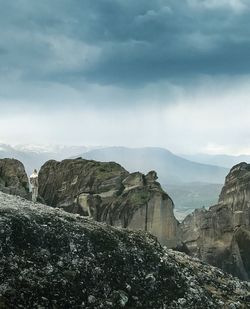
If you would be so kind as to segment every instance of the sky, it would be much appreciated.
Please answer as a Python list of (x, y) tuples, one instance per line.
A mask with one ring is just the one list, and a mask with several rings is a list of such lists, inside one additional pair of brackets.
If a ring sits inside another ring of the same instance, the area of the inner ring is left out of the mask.
[(41, 1), (25, 0), (8, 1), (0, 0), (0, 142), (11, 144), (48, 144), (125, 146), (136, 147), (151, 146), (164, 147), (177, 153), (202, 153), (250, 154), (250, 0), (120, 0), (45, 0)]

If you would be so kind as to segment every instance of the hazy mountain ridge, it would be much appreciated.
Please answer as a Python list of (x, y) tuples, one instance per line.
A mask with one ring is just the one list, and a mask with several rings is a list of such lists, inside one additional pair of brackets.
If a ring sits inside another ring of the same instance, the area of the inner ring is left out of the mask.
[(225, 155), (223, 154), (219, 155), (201, 154), (187, 155), (183, 154), (182, 157), (199, 163), (206, 164), (211, 164), (217, 166), (229, 168), (241, 162), (250, 162), (250, 155), (243, 155), (245, 154), (235, 156), (231, 155)]
[(161, 148), (148, 147), (140, 148), (112, 147), (108, 147), (106, 148), (96, 149), (78, 155), (86, 159), (91, 159), (101, 161), (113, 161), (117, 162), (123, 166), (129, 171), (132, 172), (140, 170), (140, 171), (145, 173), (152, 169), (156, 171), (162, 184), (175, 184), (196, 182), (213, 183), (223, 183), (226, 175), (230, 169), (211, 165), (203, 164), (188, 160), (174, 154), (168, 150)]

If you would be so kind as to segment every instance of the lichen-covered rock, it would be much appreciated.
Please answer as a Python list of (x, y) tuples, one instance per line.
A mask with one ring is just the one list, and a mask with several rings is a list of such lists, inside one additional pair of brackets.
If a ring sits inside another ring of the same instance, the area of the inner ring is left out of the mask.
[(0, 308), (24, 308), (29, 309), (56, 308), (149, 308), (159, 309), (164, 308), (195, 309), (204, 308), (250, 308), (250, 289), (249, 284), (225, 274), (220, 270), (193, 259), (184, 254), (165, 249), (157, 242), (155, 238), (144, 232), (135, 232), (124, 229), (118, 229), (81, 216), (67, 213), (59, 209), (33, 203), (21, 198), (5, 194), (0, 192)]
[(221, 192), (218, 204), (212, 207), (208, 210), (204, 209), (197, 210), (186, 218), (181, 224), (182, 235), (182, 239), (188, 248), (191, 254), (200, 258), (203, 260), (245, 280), (250, 280), (250, 165), (246, 163), (242, 163), (233, 167), (226, 178), (225, 184)]
[(7, 159), (0, 159), (0, 191), (11, 194), (16, 195), (22, 196), (27, 198), (29, 194), (29, 185), (28, 178), (23, 165), (20, 161), (14, 159), (10, 159), (6, 158)]
[(156, 182), (157, 176), (155, 171), (149, 172), (146, 176), (138, 172), (130, 174), (122, 167), (118, 164), (113, 162), (104, 162), (90, 161), (79, 158), (74, 160), (65, 160), (61, 162), (53, 161), (46, 162), (42, 167), (39, 173), (39, 194), (46, 204), (52, 206), (62, 208), (66, 211), (83, 215), (90, 216), (97, 221), (105, 222), (111, 225), (137, 230), (145, 230), (150, 232), (158, 238), (161, 243), (169, 247), (173, 248), (177, 246), (179, 242), (179, 235), (178, 222), (174, 216), (173, 209), (174, 205), (170, 197), (162, 189), (159, 183)]

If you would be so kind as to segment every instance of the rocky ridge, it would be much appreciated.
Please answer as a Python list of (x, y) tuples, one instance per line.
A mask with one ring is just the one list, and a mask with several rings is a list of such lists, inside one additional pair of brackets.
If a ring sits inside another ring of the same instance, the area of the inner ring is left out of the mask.
[(9, 195), (0, 192), (0, 308), (137, 308), (183, 308), (187, 309), (196, 308), (250, 308), (250, 288), (249, 283), (241, 281), (217, 269), (185, 255), (162, 248), (155, 238), (144, 232), (137, 232), (112, 227), (78, 215), (67, 213), (59, 209), (39, 204), (34, 204), (22, 198)]
[(250, 280), (250, 165), (246, 163), (240, 163), (232, 168), (230, 172), (227, 176), (219, 198), (218, 204), (209, 208), (209, 210), (201, 209), (195, 211), (184, 219), (180, 226), (182, 231), (182, 239), (188, 248), (191, 254), (211, 264), (219, 267), (228, 272), (245, 280)]
[(23, 165), (20, 161), (13, 159), (5, 158), (7, 159), (0, 159), (0, 191), (11, 194), (16, 195), (17, 195), (28, 198), (29, 194), (29, 183), (28, 178), (26, 174), (25, 169)]
[(77, 213), (84, 216), (89, 216), (100, 222), (105, 222), (113, 226), (117, 226), (134, 230), (145, 230), (155, 235), (162, 244), (171, 247), (176, 247), (179, 242), (178, 222), (174, 216), (173, 210), (174, 206), (173, 202), (166, 192), (164, 192), (160, 185), (156, 180), (157, 176), (153, 170), (146, 175), (138, 172), (131, 174), (118, 164), (114, 162), (101, 162), (79, 158), (59, 162), (52, 160), (45, 163), (42, 167), (39, 173), (39, 194), (46, 204), (54, 207), (58, 207), (72, 213)]
[[(250, 195), (250, 165), (242, 163), (233, 167), (227, 177), (217, 205), (213, 206), (208, 210), (204, 208), (196, 210), (179, 225), (173, 214), (173, 203), (171, 199), (162, 189), (160, 185), (156, 180), (158, 175), (153, 171), (145, 175), (138, 172), (130, 174), (118, 164), (111, 162), (106, 163), (79, 159), (74, 160), (65, 160), (61, 162), (49, 161), (44, 165), (39, 175), (40, 193), (44, 202), (51, 206), (61, 208), (67, 211), (89, 217), (100, 222), (105, 222), (111, 225), (136, 230), (145, 230), (155, 235), (162, 244), (172, 248), (177, 248), (210, 264), (218, 267), (244, 280), (250, 279)], [(22, 163), (13, 159), (0, 160), (0, 191), (18, 195), (28, 197), (28, 179)]]

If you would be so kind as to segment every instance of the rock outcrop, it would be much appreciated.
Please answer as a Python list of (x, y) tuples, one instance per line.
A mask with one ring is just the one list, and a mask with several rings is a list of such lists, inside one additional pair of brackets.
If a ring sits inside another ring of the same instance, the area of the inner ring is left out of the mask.
[(232, 168), (225, 181), (225, 184), (221, 192), (219, 199), (218, 204), (209, 208), (209, 210), (203, 209), (197, 210), (193, 213), (185, 218), (181, 225), (182, 234), (182, 239), (188, 248), (191, 254), (198, 257), (203, 260), (245, 280), (250, 280), (250, 165), (246, 163), (240, 163)]
[(0, 308), (6, 309), (19, 308), (33, 309), (44, 308), (102, 308), (106, 309), (111, 308), (174, 308), (184, 309), (203, 308), (250, 308), (250, 285), (224, 273), (218, 269), (195, 260), (183, 254), (162, 248), (155, 238), (144, 232), (136, 232), (112, 227), (78, 215), (67, 213), (59, 209), (39, 204), (34, 204), (22, 198), (9, 195), (0, 192)]
[(29, 185), (28, 178), (23, 165), (20, 161), (13, 159), (0, 159), (0, 191), (11, 194), (16, 195), (22, 196), (27, 198), (29, 194)]
[(39, 173), (39, 194), (43, 201), (48, 205), (61, 208), (69, 212), (91, 217), (97, 221), (134, 230), (146, 230), (156, 236), (161, 243), (171, 248), (176, 247), (179, 241), (178, 222), (175, 218), (173, 212), (173, 203), (171, 199), (162, 189), (160, 185), (156, 180), (158, 175), (153, 171), (149, 172), (146, 176), (138, 172), (131, 174), (118, 164), (113, 162), (100, 162), (78, 158), (79, 159), (66, 160), (59, 162), (51, 160), (45, 163), (42, 167)]

